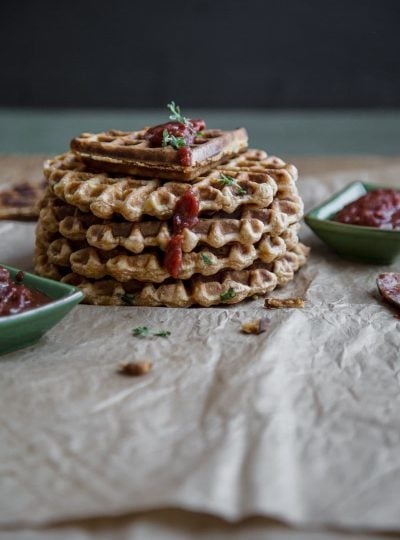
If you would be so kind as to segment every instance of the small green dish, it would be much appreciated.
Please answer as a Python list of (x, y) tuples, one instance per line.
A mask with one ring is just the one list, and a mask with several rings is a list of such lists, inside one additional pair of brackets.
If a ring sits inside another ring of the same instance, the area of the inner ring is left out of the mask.
[[(77, 304), (83, 299), (84, 295), (80, 290), (73, 286), (36, 276), (30, 273), (24, 272), (23, 284), (28, 287), (36, 289), (55, 300), (39, 307), (14, 315), (0, 316), (0, 354), (4, 354), (30, 345), (39, 340), (43, 334), (55, 325)], [(8, 269), (13, 279), (19, 270), (0, 263), (0, 265)]]
[(374, 227), (344, 224), (333, 220), (336, 213), (349, 203), (354, 201), (368, 192), (378, 189), (399, 189), (398, 187), (377, 185), (357, 181), (352, 183), (309, 212), (304, 218), (306, 223), (314, 232), (319, 237), (339, 255), (344, 258), (359, 262), (386, 265), (391, 264), (400, 259), (400, 230), (387, 230)]

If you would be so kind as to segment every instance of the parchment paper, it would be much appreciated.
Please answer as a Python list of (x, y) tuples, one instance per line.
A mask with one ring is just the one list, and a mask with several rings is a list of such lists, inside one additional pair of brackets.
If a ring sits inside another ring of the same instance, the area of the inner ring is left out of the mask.
[[(400, 417), (399, 413), (400, 323), (392, 309), (381, 303), (375, 288), (375, 276), (386, 268), (350, 263), (337, 257), (306, 229), (302, 239), (313, 248), (312, 257), (291, 286), (275, 295), (301, 294), (307, 298), (305, 309), (268, 311), (273, 321), (265, 334), (246, 336), (239, 332), (241, 321), (265, 315), (261, 299), (228, 309), (119, 308), (79, 306), (35, 346), (0, 357), (0, 526), (44, 524), (53, 521), (120, 514), (147, 509), (173, 507), (203, 511), (234, 521), (249, 515), (273, 516), (295, 525), (328, 525), (393, 530), (400, 529)], [(378, 167), (343, 170), (304, 176), (298, 183), (308, 208), (356, 178), (399, 185), (400, 165), (387, 165), (381, 160)], [(29, 270), (33, 247), (33, 225), (13, 222), (0, 222), (0, 261)], [(155, 369), (146, 377), (131, 379), (115, 373), (119, 361), (151, 358)], [(171, 338), (134, 338), (130, 329), (140, 325), (172, 331)]]

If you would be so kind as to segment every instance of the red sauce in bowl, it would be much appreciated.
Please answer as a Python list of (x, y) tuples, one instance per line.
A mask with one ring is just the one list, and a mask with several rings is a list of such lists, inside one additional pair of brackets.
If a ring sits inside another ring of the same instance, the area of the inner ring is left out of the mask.
[(383, 229), (400, 229), (400, 192), (390, 189), (379, 189), (370, 192), (351, 203), (347, 205), (335, 215), (335, 220), (344, 223), (362, 226), (366, 226), (375, 227)]
[(52, 299), (39, 291), (27, 287), (21, 283), (24, 277), (22, 272), (18, 273), (15, 281), (11, 279), (9, 271), (0, 265), (0, 316), (12, 315), (35, 308), (51, 302)]

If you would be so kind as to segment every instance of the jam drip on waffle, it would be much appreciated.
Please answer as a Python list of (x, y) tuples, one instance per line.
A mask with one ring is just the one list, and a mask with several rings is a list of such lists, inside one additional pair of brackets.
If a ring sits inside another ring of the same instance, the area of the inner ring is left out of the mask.
[(192, 189), (188, 189), (177, 201), (172, 219), (173, 223), (173, 235), (168, 244), (164, 261), (164, 265), (166, 269), (173, 278), (178, 278), (182, 265), (182, 247), (183, 237), (182, 233), (184, 228), (192, 229), (199, 222), (199, 202)]

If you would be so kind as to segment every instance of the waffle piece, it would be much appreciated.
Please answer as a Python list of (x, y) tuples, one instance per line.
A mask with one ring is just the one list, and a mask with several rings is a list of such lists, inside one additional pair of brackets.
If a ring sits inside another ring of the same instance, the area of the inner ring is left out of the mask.
[[(168, 182), (163, 184), (158, 180), (134, 179), (130, 177), (115, 177), (102, 173), (92, 173), (79, 170), (65, 170), (59, 166), (60, 162), (64, 166), (65, 162), (75, 163), (67, 153), (64, 161), (62, 156), (47, 162), (44, 169), (53, 193), (59, 198), (85, 212), (91, 212), (96, 216), (107, 220), (115, 214), (119, 214), (129, 221), (141, 221), (144, 215), (149, 215), (162, 220), (169, 219), (172, 215), (177, 201), (189, 188), (194, 191), (199, 200), (200, 213), (222, 211), (231, 213), (243, 205), (254, 205), (258, 207), (266, 207), (271, 204), (275, 195), (279, 189), (274, 179), (265, 173), (236, 170), (231, 172), (232, 184), (226, 185), (222, 180), (220, 171), (215, 170), (200, 178), (193, 186), (187, 183), (177, 182)], [(290, 195), (289, 189), (285, 184), (282, 196)], [(292, 191), (297, 188), (293, 184)]]
[(295, 182), (298, 178), (298, 172), (296, 167), (292, 164), (287, 164), (280, 158), (276, 156), (269, 156), (264, 150), (248, 149), (237, 156), (218, 166), (219, 169), (228, 171), (238, 169), (255, 172), (264, 172), (268, 174), (274, 174), (275, 172), (276, 177), (282, 176), (282, 178), (288, 174)]
[[(137, 254), (150, 247), (157, 247), (165, 251), (171, 238), (172, 225), (170, 221), (151, 220), (135, 223), (103, 220), (90, 213), (85, 213), (49, 194), (45, 199), (40, 212), (40, 222), (45, 229), (51, 232), (58, 232), (65, 238), (75, 241), (87, 241), (89, 245), (107, 251), (120, 247)], [(184, 229), (182, 248), (184, 252), (192, 252), (200, 242), (215, 248), (234, 242), (253, 244), (259, 241), (264, 234), (275, 236), (281, 235), (288, 227), (301, 219), (303, 211), (302, 201), (298, 195), (293, 195), (291, 199), (275, 199), (268, 208), (262, 209), (252, 206), (243, 206), (232, 214), (218, 213), (209, 218), (200, 219), (198, 224), (191, 229)]]
[(83, 133), (71, 141), (71, 150), (79, 156), (89, 165), (99, 170), (154, 178), (159, 178), (180, 181), (192, 181), (229, 157), (236, 155), (247, 147), (248, 137), (245, 128), (241, 128), (231, 131), (223, 131), (218, 129), (202, 131), (202, 135), (195, 138), (194, 143), (190, 145), (191, 165), (186, 167), (180, 163), (179, 152), (170, 146), (162, 147), (152, 147), (144, 137), (147, 129), (131, 132), (112, 130), (96, 134), (88, 133)]
[[(92, 247), (82, 247), (64, 238), (58, 238), (49, 242), (47, 252), (49, 262), (56, 265), (70, 267), (72, 271), (89, 278), (98, 279), (110, 276), (121, 282), (133, 280), (160, 283), (170, 278), (170, 275), (163, 265), (164, 254), (158, 250), (154, 250), (137, 255), (131, 255), (124, 250), (102, 251)], [(283, 256), (286, 251), (298, 244), (297, 234), (298, 228), (295, 224), (280, 236), (274, 237), (265, 234), (256, 245), (250, 245), (235, 243), (217, 249), (203, 247), (198, 251), (183, 254), (182, 267), (178, 278), (187, 279), (196, 274), (206, 276), (214, 274), (226, 268), (241, 270), (249, 266), (257, 259), (265, 263), (269, 263), (278, 258)], [(37, 242), (44, 244), (47, 240), (41, 241), (42, 230), (39, 225), (37, 229)]]
[(46, 182), (24, 181), (26, 182), (15, 183), (8, 188), (0, 190), (0, 219), (36, 219), (39, 214), (39, 202), (45, 193)]
[[(73, 272), (61, 277), (62, 281), (79, 287), (84, 292), (86, 303), (98, 305), (131, 305), (181, 307), (188, 307), (192, 305), (199, 305), (205, 307), (221, 304), (233, 304), (241, 301), (256, 294), (264, 294), (271, 291), (277, 286), (282, 286), (292, 279), (296, 271), (305, 264), (309, 249), (299, 242), (292, 250), (285, 253), (283, 257), (269, 264), (265, 264), (257, 261), (247, 269), (239, 271), (226, 270), (209, 277), (197, 275), (187, 281), (171, 280), (159, 285), (151, 283), (143, 283), (133, 280), (126, 283), (122, 283), (110, 278), (98, 281), (88, 279)], [(46, 252), (37, 255), (35, 269), (39, 275), (51, 277), (47, 272), (53, 272), (53, 266), (46, 259)]]

